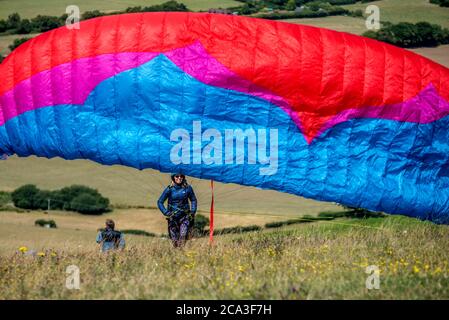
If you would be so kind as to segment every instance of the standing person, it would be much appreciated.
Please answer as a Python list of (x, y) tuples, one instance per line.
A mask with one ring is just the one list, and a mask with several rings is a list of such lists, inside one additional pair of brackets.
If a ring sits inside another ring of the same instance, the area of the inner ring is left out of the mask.
[[(180, 173), (170, 175), (172, 182), (162, 193), (158, 201), (158, 207), (162, 213), (166, 218), (168, 222), (168, 228), (169, 236), (172, 241), (174, 247), (180, 247), (184, 245), (189, 236), (194, 223), (194, 219), (197, 208), (197, 200), (192, 187), (188, 184), (184, 175)], [(168, 201), (167, 209), (164, 204), (167, 199)]]
[(120, 232), (115, 230), (115, 224), (113, 220), (107, 218), (105, 225), (105, 229), (99, 232), (96, 239), (96, 243), (101, 244), (101, 251), (106, 252), (110, 250), (121, 249), (125, 248), (125, 240), (123, 234)]

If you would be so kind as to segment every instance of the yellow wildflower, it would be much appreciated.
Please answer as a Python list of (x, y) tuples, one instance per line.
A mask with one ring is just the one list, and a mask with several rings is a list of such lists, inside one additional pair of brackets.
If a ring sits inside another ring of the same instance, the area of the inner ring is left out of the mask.
[(28, 248), (24, 246), (23, 246), (19, 248), (19, 251), (23, 253), (26, 253), (28, 250)]
[(438, 274), (442, 272), (442, 269), (439, 267), (438, 267), (434, 270), (433, 274)]
[(267, 251), (268, 255), (273, 257), (274, 256), (276, 255), (276, 251), (272, 248), (271, 247), (267, 249)]
[(45, 255), (45, 253), (43, 252), (39, 252), (36, 254), (40, 257), (44, 257)]

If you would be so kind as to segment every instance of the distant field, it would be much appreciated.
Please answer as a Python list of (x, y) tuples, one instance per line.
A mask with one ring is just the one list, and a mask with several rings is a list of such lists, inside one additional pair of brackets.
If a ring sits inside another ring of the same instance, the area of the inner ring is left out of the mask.
[[(5, 18), (12, 13), (17, 12), (23, 17), (28, 18), (32, 18), (38, 15), (51, 15), (60, 16), (65, 13), (66, 7), (70, 5), (75, 5), (79, 6), (81, 13), (86, 11), (95, 10), (99, 10), (104, 12), (108, 12), (122, 10), (128, 7), (141, 6), (149, 6), (166, 2), (167, 0), (44, 0), (40, 1), (32, 0), (0, 0), (0, 19)], [(243, 5), (239, 2), (230, 0), (183, 0), (178, 2), (184, 3), (190, 10), (197, 11), (220, 7), (225, 8)]]
[(345, 16), (329, 16), (331, 17), (319, 18), (290, 19), (278, 20), (281, 21), (291, 23), (309, 25), (344, 32), (346, 32), (359, 35), (366, 31), (365, 22), (362, 18), (358, 18)]
[[(15, 251), (18, 247), (24, 246), (38, 250), (44, 250), (48, 248), (57, 248), (61, 250), (68, 248), (72, 251), (77, 249), (79, 245), (94, 249), (96, 248), (95, 241), (96, 229), (104, 227), (105, 219), (109, 218), (115, 220), (118, 230), (135, 229), (147, 231), (160, 235), (167, 233), (167, 222), (158, 210), (140, 209), (122, 209), (100, 216), (88, 216), (70, 212), (51, 211), (47, 214), (38, 211), (25, 213), (5, 212), (0, 212), (0, 255), (9, 254)], [(217, 212), (215, 216), (215, 228), (222, 228), (235, 226), (258, 225), (262, 227), (267, 223), (287, 219), (283, 217), (277, 217), (249, 214), (225, 214)], [(38, 219), (51, 219), (55, 221), (58, 227), (57, 229), (50, 229), (34, 226), (34, 222)], [(131, 239), (144, 240), (148, 237), (125, 235)], [(201, 213), (207, 217), (209, 213)]]
[(10, 49), (7, 47), (13, 43), (14, 39), (19, 38), (32, 38), (38, 35), (39, 34), (29, 34), (25, 35), (14, 35), (0, 36), (0, 55), (1, 53), (4, 57), (5, 56), (10, 53)]
[(435, 48), (423, 48), (411, 49), (411, 51), (415, 52), (443, 65), (449, 68), (449, 45), (445, 45)]
[[(24, 184), (33, 183), (44, 189), (54, 189), (73, 184), (84, 184), (97, 189), (112, 200), (113, 204), (119, 204), (149, 206), (156, 206), (156, 202), (162, 191), (170, 182), (170, 176), (150, 169), (141, 171), (132, 168), (121, 166), (105, 166), (86, 160), (67, 161), (59, 158), (50, 159), (33, 157), (24, 158), (12, 157), (5, 161), (0, 161), (0, 190), (10, 191)], [(226, 212), (255, 213), (282, 216), (295, 216), (307, 214), (316, 214), (321, 211), (340, 210), (341, 208), (331, 203), (320, 202), (278, 192), (231, 184), (216, 183), (215, 195), (217, 211)], [(194, 187), (199, 200), (200, 209), (209, 210), (211, 194), (210, 189), (210, 182), (206, 180), (191, 179), (191, 183)]]
[[(98, 229), (104, 227), (105, 219), (114, 219), (117, 229), (122, 230), (130, 229), (147, 231), (159, 236), (167, 234), (167, 222), (158, 209), (117, 209), (112, 212), (98, 216), (83, 215), (75, 212), (53, 211), (46, 213), (42, 211), (33, 211), (20, 213), (4, 211), (0, 211), (0, 256), (10, 254), (16, 251), (19, 247), (24, 246), (38, 250), (43, 250), (51, 248), (65, 250), (76, 251), (79, 245), (94, 250), (96, 246), (94, 240)], [(282, 216), (215, 212), (215, 218), (214, 225), (216, 230), (229, 227), (256, 225), (263, 228), (267, 222), (284, 221), (289, 217)], [(34, 224), (37, 219), (54, 220), (57, 225), (57, 229), (49, 229), (35, 226)], [(135, 240), (149, 239), (141, 236), (136, 237), (127, 234), (126, 238), (131, 237), (133, 244)], [(204, 216), (209, 217), (209, 212), (198, 212)]]
[(381, 21), (387, 21), (395, 23), (402, 22), (411, 22), (413, 23), (421, 21), (426, 21), (438, 24), (447, 28), (449, 28), (449, 8), (443, 8), (429, 3), (429, 0), (382, 0), (366, 3), (359, 3), (352, 5), (342, 6), (348, 9), (355, 10), (360, 9), (364, 12), (368, 5), (377, 5), (380, 9), (380, 17)]

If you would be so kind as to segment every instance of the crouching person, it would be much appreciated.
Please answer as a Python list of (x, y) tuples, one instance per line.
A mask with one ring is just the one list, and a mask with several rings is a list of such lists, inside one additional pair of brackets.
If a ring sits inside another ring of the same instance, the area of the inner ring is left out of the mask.
[(107, 218), (106, 222), (105, 229), (99, 232), (96, 239), (96, 242), (101, 245), (101, 251), (106, 252), (111, 250), (124, 249), (125, 245), (125, 240), (123, 234), (120, 232), (115, 230), (115, 224), (113, 220)]

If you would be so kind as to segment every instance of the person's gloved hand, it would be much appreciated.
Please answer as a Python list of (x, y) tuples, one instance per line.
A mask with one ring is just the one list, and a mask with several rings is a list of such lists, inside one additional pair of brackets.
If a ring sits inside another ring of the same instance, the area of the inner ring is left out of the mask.
[(173, 212), (169, 212), (166, 216), (165, 214), (165, 217), (167, 221), (171, 221), (173, 218), (174, 214)]

